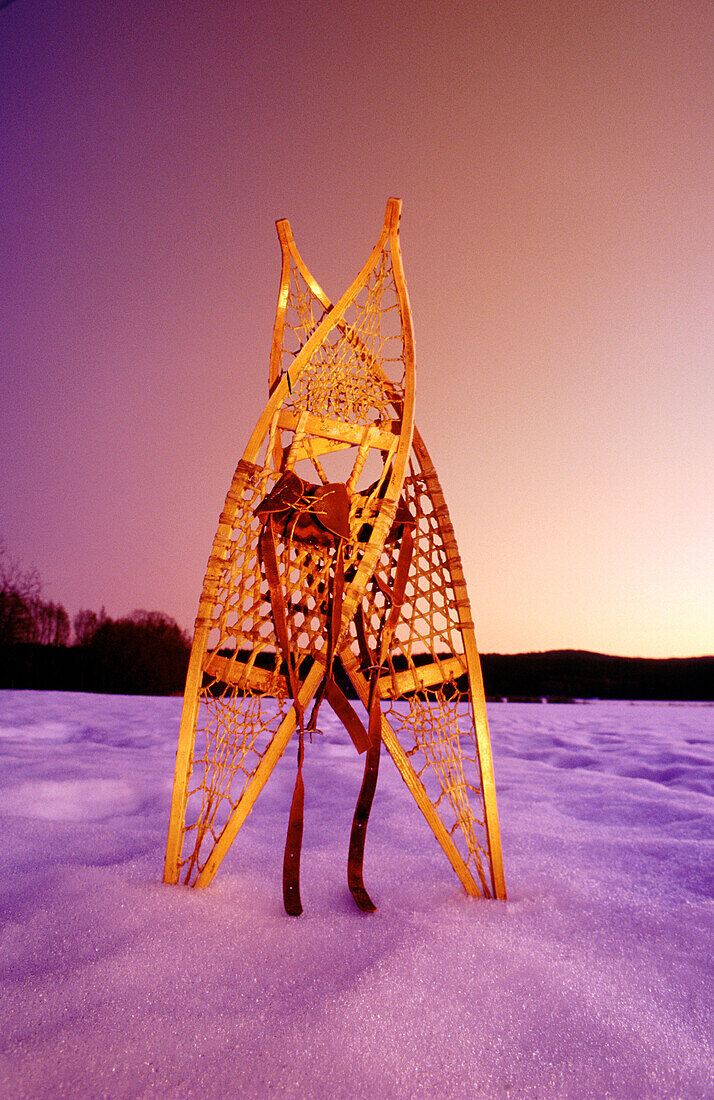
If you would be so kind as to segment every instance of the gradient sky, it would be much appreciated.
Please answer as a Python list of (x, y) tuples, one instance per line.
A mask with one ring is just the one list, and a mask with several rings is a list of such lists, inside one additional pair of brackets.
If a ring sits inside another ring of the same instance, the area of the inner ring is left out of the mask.
[(135, 608), (162, 609), (191, 629), (210, 546), (231, 476), (267, 396), (267, 369), (281, 263), (274, 220), (288, 217), (305, 262), (333, 300), (351, 283), (377, 237), (389, 195), (403, 198), (402, 251), (417, 335), (417, 422), (438, 469), (460, 546), (482, 652), (583, 648), (627, 655), (683, 656), (714, 652), (713, 141), (714, 10), (709, 2), (586, 3), (240, 2), (236, 0), (17, 0), (0, 11), (0, 534), (13, 556), (40, 568), (47, 598), (120, 616)]

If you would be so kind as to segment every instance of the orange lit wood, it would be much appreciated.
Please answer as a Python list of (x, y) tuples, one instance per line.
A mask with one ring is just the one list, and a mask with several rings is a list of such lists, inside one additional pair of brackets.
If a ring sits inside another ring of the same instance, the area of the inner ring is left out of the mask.
[[(360, 425), (343, 423), (308, 414), (304, 425), (307, 436), (342, 444), (360, 445), (364, 435), (364, 427)], [(370, 447), (382, 450), (388, 449), (399, 436), (399, 425), (395, 425), (396, 431), (377, 429), (373, 432), (370, 441)], [(278, 427), (284, 430), (297, 431), (299, 417), (292, 411), (283, 411), (278, 418)]]
[(383, 698), (398, 698), (409, 693), (427, 689), (440, 684), (452, 682), (467, 672), (466, 660), (462, 657), (453, 657), (423, 665), (415, 665), (403, 671), (392, 673), (388, 676), (382, 676), (378, 681), (378, 687)]
[[(391, 527), (411, 445), (414, 405), (414, 355), (408, 299), (400, 295), (398, 304), (402, 334), (402, 382), (387, 382), (374, 371), (373, 385), (385, 410), (377, 427), (371, 420), (360, 423), (360, 397), (354, 343), (362, 344), (354, 324), (345, 322), (346, 310), (378, 310), (385, 270), (390, 269), (394, 282), (401, 267), (398, 238), (401, 201), (390, 198), (379, 239), (356, 279), (334, 306), (324, 309), (280, 378), (274, 364), (280, 361), (289, 295), (291, 260), (285, 245), (285, 223), (277, 223), (284, 253), (271, 359), (270, 398), (251, 435), (228, 492), (207, 569), (196, 623), (180, 729), (164, 875), (166, 882), (177, 882), (183, 873), (193, 886), (209, 882), (296, 726), (295, 708), (288, 709), (277, 727), (266, 715), (265, 700), (279, 690), (285, 704), (276, 637), (271, 634), (268, 599), (257, 596), (262, 580), (257, 562), (255, 508), (284, 470), (292, 467), (299, 458), (357, 447), (353, 483), (357, 479), (366, 441), (385, 456), (382, 498), (370, 500), (368, 513), (358, 500), (349, 517), (355, 535), (345, 564), (350, 578), (345, 586), (341, 632), (346, 631), (374, 570)], [(291, 562), (290, 549), (283, 548), (283, 583), (305, 593), (305, 625), (297, 640), (305, 639), (306, 655), (317, 661), (298, 694), (303, 708), (307, 705), (320, 680), (317, 646), (326, 632), (317, 601), (320, 573), (329, 584), (329, 561), (306, 553)], [(268, 643), (276, 653), (273, 671), (253, 667), (249, 675), (220, 651), (228, 645), (241, 651), (259, 640), (262, 650)], [(196, 748), (197, 721), (202, 706), (206, 712), (203, 746)], [(330, 372), (324, 404), (316, 403), (323, 369)], [(339, 391), (346, 415), (338, 420), (331, 399)], [(346, 353), (326, 342), (334, 331), (344, 339)], [(235, 801), (231, 789), (236, 778), (245, 785)], [(371, 533), (365, 543), (356, 539), (366, 522)], [(355, 300), (364, 289), (367, 305), (355, 307)], [(259, 733), (249, 724), (253, 712)], [(252, 626), (242, 625), (241, 614)], [(287, 432), (293, 441), (281, 441)]]
[(233, 658), (211, 654), (204, 663), (204, 671), (210, 676), (215, 677), (218, 681), (236, 686), (240, 688), (253, 690), (274, 696), (278, 695), (283, 696), (288, 693), (288, 686), (284, 676), (276, 672), (270, 673), (258, 666)]
[[(272, 740), (268, 750), (257, 767), (246, 789), (231, 815), (201, 872), (195, 882), (195, 887), (205, 887), (210, 883), (239, 830), (253, 808), (258, 796), (268, 780), (275, 766), (287, 747), (296, 725), (295, 708), (291, 708)], [(323, 669), (316, 663), (306, 679), (300, 693), (300, 701), (304, 707), (313, 696), (322, 677)]]
[[(410, 306), (401, 263), (398, 234), (401, 202), (389, 199), (380, 238), (354, 282), (334, 306), (301, 260), (287, 220), (276, 223), (282, 251), (281, 279), (270, 360), (269, 401), (252, 434), (228, 492), (208, 566), (196, 624), (180, 730), (164, 880), (204, 887), (211, 880), (294, 732), (299, 717), (316, 691), (325, 665), (326, 599), (337, 566), (324, 548), (281, 542), (280, 581), (288, 611), (294, 668), (302, 667), (297, 709), (292, 705), (258, 553), (255, 510), (282, 474), (304, 460), (311, 460), (321, 483), (343, 479), (351, 500), (339, 642), (340, 657), (364, 705), (369, 703), (369, 683), (357, 642), (355, 622), (359, 611), (371, 653), (385, 654), (376, 689), (383, 702), (381, 724), (384, 744), (468, 894), (506, 898), (490, 744), (479, 658), (460, 558), (443, 494), (424, 443), (414, 428), (414, 347)], [(400, 498), (416, 521), (413, 559), (395, 633), (380, 644), (398, 563), (395, 516)], [(363, 465), (376, 455), (382, 470), (368, 496), (361, 482)], [(332, 478), (329, 464), (343, 453), (353, 462), (349, 477)]]
[[(492, 758), (480, 661), (475, 638), (470, 605), (455, 537), (442, 491), (426, 447), (415, 426), (413, 437), (413, 461), (415, 469), (425, 476), (440, 515), (439, 524), (447, 566), (456, 597), (454, 611), (458, 618), (464, 654), (453, 667), (445, 669), (444, 682), (449, 682), (462, 674), (465, 662), (469, 685), (469, 694), (473, 711), (473, 735), (477, 744), (484, 810), (484, 823), (488, 847), (491, 883), (494, 897), (505, 900), (506, 894)], [(279, 223), (279, 233), (284, 253), (289, 250), (295, 264), (313, 293), (324, 309), (330, 309), (330, 300), (307, 268), (298, 252), (288, 222)], [(390, 677), (380, 677), (380, 693), (383, 698), (395, 698), (393, 687), (395, 682), (403, 685), (404, 692), (413, 692), (414, 674), (411, 670), (392, 672)], [(439, 663), (435, 645), (434, 654), (435, 662), (428, 671), (418, 672), (422, 688), (434, 688), (439, 682), (435, 675)], [(271, 359), (270, 381), (272, 386), (277, 376), (277, 360), (274, 355)], [(360, 353), (374, 369), (381, 369), (362, 348)], [(358, 342), (345, 323), (343, 329), (351, 342)], [(400, 292), (407, 296), (400, 268)], [(413, 355), (413, 338), (410, 331), (409, 339)]]

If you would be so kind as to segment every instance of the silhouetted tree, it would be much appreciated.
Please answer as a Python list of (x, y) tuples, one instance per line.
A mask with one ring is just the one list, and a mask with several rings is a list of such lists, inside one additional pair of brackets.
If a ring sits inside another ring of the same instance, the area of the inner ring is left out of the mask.
[(28, 603), (16, 592), (12, 590), (1, 590), (0, 595), (0, 645), (15, 645), (31, 640), (34, 629), (34, 621)]
[(0, 665), (0, 687), (57, 687), (137, 694), (169, 694), (183, 691), (190, 649), (189, 639), (174, 620), (161, 612), (138, 610), (116, 621), (109, 620), (103, 606), (99, 614), (83, 608), (74, 618), (75, 647), (69, 650), (70, 620), (62, 604), (43, 600), (41, 580), (36, 567), (24, 568), (9, 556), (5, 543), (0, 539), (0, 646), (3, 650)]
[(98, 615), (93, 610), (82, 609), (78, 612), (73, 621), (75, 645), (86, 645), (90, 642), (99, 626), (108, 621), (105, 609), (103, 605)]
[(42, 645), (64, 646), (68, 644), (70, 632), (70, 622), (66, 611), (62, 605), (58, 603), (38, 601), (35, 607), (35, 636), (34, 641)]
[(9, 556), (5, 543), (0, 540), (0, 644), (11, 645), (36, 642), (37, 638), (37, 612), (41, 602), (41, 583), (38, 571), (34, 567), (26, 568), (21, 566)]
[(108, 619), (96, 627), (87, 644), (93, 657), (98, 690), (132, 694), (166, 694), (179, 693), (183, 690), (190, 649), (189, 639), (172, 618), (160, 612), (140, 610), (116, 621)]

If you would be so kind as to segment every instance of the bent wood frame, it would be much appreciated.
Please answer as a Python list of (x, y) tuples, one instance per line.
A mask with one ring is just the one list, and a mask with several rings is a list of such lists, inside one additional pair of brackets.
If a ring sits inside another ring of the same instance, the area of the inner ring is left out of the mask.
[[(215, 585), (232, 520), (231, 502), (240, 498), (243, 489), (241, 467), (254, 462), (269, 432), (275, 467), (286, 460), (280, 442), (281, 430), (294, 431), (292, 457), (309, 457), (360, 443), (391, 453), (394, 461), (383, 505), (356, 575), (345, 591), (339, 652), (342, 663), (364, 705), (368, 704), (369, 682), (350, 646), (349, 627), (375, 569), (388, 532), (403, 483), (409, 451), (424, 478), (439, 519), (439, 531), (447, 558), (464, 650), (462, 654), (379, 677), (378, 694), (385, 700), (468, 677), (480, 771), (490, 882), (486, 881), (479, 860), (475, 860), (475, 877), (431, 801), (420, 778), (385, 715), (381, 717), (382, 737), (389, 753), (467, 893), (506, 899), (491, 752), (481, 672), (466, 587), (455, 538), (439, 482), (423, 441), (413, 425), (414, 387), (414, 348), (410, 307), (399, 254), (398, 230), (401, 202), (391, 199), (380, 238), (356, 280), (334, 307), (301, 259), (287, 221), (276, 222), (282, 251), (281, 283), (270, 359), (270, 400), (251, 437), (228, 494), (206, 576), (189, 667), (179, 743), (164, 879), (168, 882), (177, 882), (188, 779), (202, 675), (230, 664), (226, 658), (207, 654), (211, 607), (215, 599)], [(394, 280), (398, 292), (402, 322), (406, 384), (400, 422), (389, 426), (399, 432), (373, 428), (365, 434), (363, 428), (281, 409), (287, 392), (328, 332), (337, 327), (374, 372), (388, 385), (387, 376), (343, 316), (364, 282), (388, 237), (391, 250)], [(207, 886), (296, 730), (297, 717), (294, 705), (285, 717), (229, 819), (194, 885)], [(280, 370), (292, 262), (325, 311), (323, 318), (284, 374)], [(316, 690), (325, 668), (317, 659), (299, 691), (299, 702), (304, 709)], [(257, 667), (243, 673), (259, 679), (266, 676)]]
[[(273, 365), (281, 345), (288, 290), (290, 252), (286, 242), (291, 235), (286, 221), (277, 223), (283, 252), (281, 283), (271, 359), (271, 396), (247, 444), (228, 492), (206, 571), (189, 663), (179, 736), (163, 881), (178, 883), (191, 763), (202, 679), (216, 657), (207, 650), (212, 624), (211, 614), (216, 603), (219, 577), (227, 555), (229, 534), (251, 470), (255, 469), (261, 447), (267, 443), (266, 464), (272, 456), (276, 469), (295, 463), (302, 440), (310, 433), (340, 447), (359, 445), (360, 449), (353, 474), (355, 483), (368, 449), (387, 446), (386, 459), (390, 469), (387, 485), (354, 576), (344, 589), (340, 635), (348, 628), (374, 570), (394, 518), (412, 438), (414, 410), (414, 352), (411, 317), (401, 264), (398, 234), (401, 200), (389, 199), (380, 237), (356, 279), (333, 307), (331, 303), (283, 377), (272, 379)], [(343, 321), (344, 314), (365, 284), (387, 242), (400, 304), (404, 353), (404, 394), (398, 435), (302, 413), (298, 418), (282, 409), (289, 394), (322, 342), (335, 327), (350, 328)], [(270, 745), (229, 818), (193, 886), (200, 887), (208, 885), (275, 766), (286, 749), (297, 723), (296, 705), (292, 706), (276, 731)], [(325, 670), (318, 657), (298, 692), (298, 701), (303, 711), (314, 694)], [(278, 434), (280, 429), (294, 430), (292, 452), (287, 464), (281, 456)]]
[[(390, 684), (387, 677), (380, 678), (378, 685), (382, 699), (398, 692), (423, 690), (466, 673), (468, 677), (481, 772), (485, 822), (490, 861), (490, 887), (496, 899), (507, 900), (492, 757), (481, 665), (474, 630), (468, 593), (455, 537), (444, 496), (427, 449), (415, 424), (412, 442), (415, 457), (428, 482), (431, 494), (441, 514), (440, 524), (455, 592), (460, 626), (464, 644), (464, 655), (436, 665), (415, 667), (401, 674), (401, 684)], [(480, 889), (453, 840), (430, 801), (420, 780), (386, 718), (382, 715), (382, 738), (396, 766), (468, 894), (475, 896), (490, 893), (482, 877)], [(308, 269), (297, 250), (288, 221), (278, 222), (278, 230), (283, 250), (283, 271), (285, 271), (289, 252), (305, 281), (326, 310), (331, 308), (330, 299)], [(363, 704), (367, 704), (368, 684), (350, 647), (340, 649), (341, 660)], [(270, 386), (274, 386), (279, 376), (279, 355), (285, 316), (285, 299), (281, 296), (270, 363)], [(379, 364), (372, 362), (373, 369), (380, 371)], [(408, 302), (408, 293), (404, 285), (403, 292)]]

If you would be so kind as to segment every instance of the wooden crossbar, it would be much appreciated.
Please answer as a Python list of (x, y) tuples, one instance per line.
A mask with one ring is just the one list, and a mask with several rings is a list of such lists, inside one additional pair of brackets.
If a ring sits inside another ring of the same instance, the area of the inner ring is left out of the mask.
[[(304, 430), (307, 435), (337, 441), (343, 444), (360, 445), (363, 441), (365, 430), (364, 425), (330, 420), (309, 413), (304, 422)], [(389, 427), (382, 425), (373, 432), (370, 442), (371, 447), (381, 450), (389, 450), (399, 438), (397, 425), (397, 432), (393, 431), (394, 424), (390, 423)], [(301, 417), (291, 409), (282, 409), (277, 420), (278, 428), (282, 430), (296, 431)]]
[(388, 674), (380, 677), (377, 683), (381, 698), (397, 698), (405, 694), (421, 690), (455, 680), (467, 672), (467, 665), (464, 657), (455, 656), (453, 657), (419, 666), (413, 666), (405, 670)]

